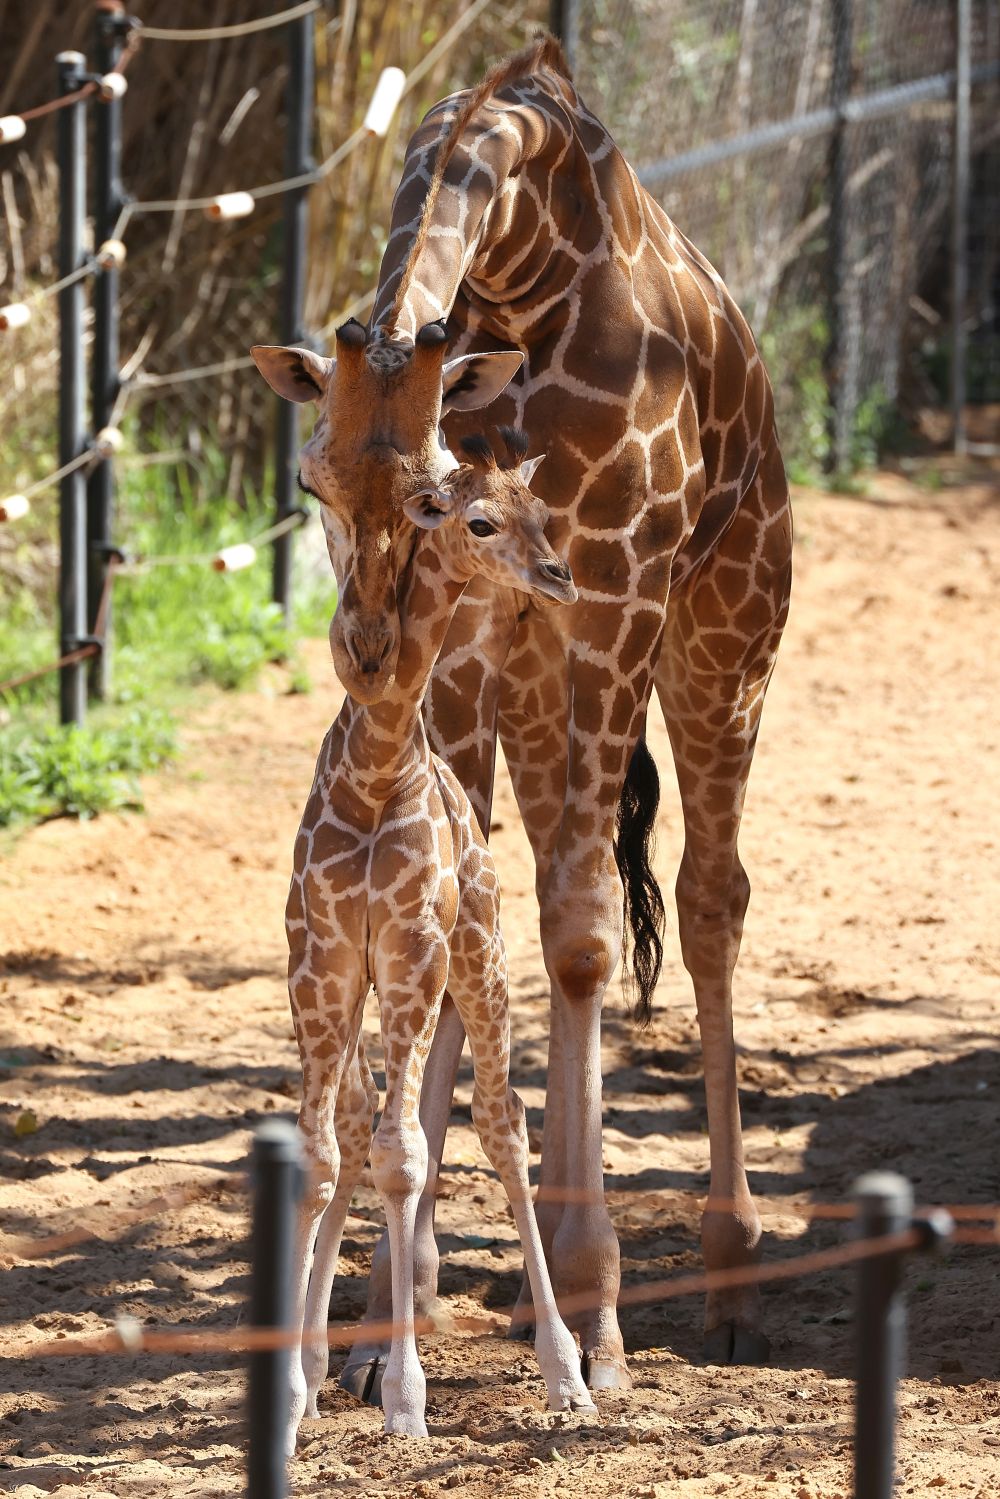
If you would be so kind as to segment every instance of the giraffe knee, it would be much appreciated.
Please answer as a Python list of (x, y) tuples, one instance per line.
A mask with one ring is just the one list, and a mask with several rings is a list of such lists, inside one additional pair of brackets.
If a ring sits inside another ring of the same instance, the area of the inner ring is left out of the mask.
[(404, 1133), (394, 1131), (388, 1136), (383, 1134), (381, 1127), (374, 1137), (370, 1154), (373, 1181), (382, 1198), (407, 1198), (421, 1193), (426, 1183), (428, 1163), (428, 1150), (425, 1136), (419, 1126)]
[(585, 1005), (600, 1001), (620, 959), (621, 953), (621, 940), (604, 933), (594, 932), (584, 936), (563, 934), (550, 940), (550, 944), (543, 943), (548, 971), (562, 996), (572, 1005)]

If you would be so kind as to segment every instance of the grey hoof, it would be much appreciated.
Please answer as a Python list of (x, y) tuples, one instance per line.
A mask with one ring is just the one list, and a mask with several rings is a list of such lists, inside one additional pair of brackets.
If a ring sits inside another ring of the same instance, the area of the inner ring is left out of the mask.
[(338, 1384), (360, 1401), (375, 1407), (381, 1407), (381, 1392), (382, 1378), (387, 1360), (386, 1354), (373, 1357), (368, 1357), (355, 1361), (349, 1360), (342, 1371)]
[(595, 1356), (584, 1350), (581, 1355), (581, 1373), (586, 1386), (592, 1390), (628, 1390), (632, 1388), (632, 1380), (624, 1363)]
[(771, 1347), (769, 1339), (763, 1333), (746, 1328), (732, 1322), (725, 1322), (705, 1334), (702, 1351), (705, 1362), (721, 1365), (746, 1365), (757, 1366), (767, 1364), (770, 1359)]

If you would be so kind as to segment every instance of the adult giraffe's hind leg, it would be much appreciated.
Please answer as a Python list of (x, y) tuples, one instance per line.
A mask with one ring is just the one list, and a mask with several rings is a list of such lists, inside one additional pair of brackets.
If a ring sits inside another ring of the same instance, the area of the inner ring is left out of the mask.
[[(683, 807), (685, 843), (676, 889), (683, 960), (693, 980), (703, 1055), (710, 1147), (710, 1196), (702, 1221), (703, 1258), (709, 1271), (754, 1264), (760, 1257), (761, 1223), (748, 1186), (744, 1164), (732, 1017), (732, 981), (751, 887), (737, 852), (738, 833), (763, 702), (787, 611), (791, 570), (791, 524), (783, 469), (775, 446), (763, 461), (755, 488), (709, 558), (671, 594), (655, 682), (670, 735)], [(704, 1353), (714, 1363), (756, 1364), (767, 1360), (770, 1343), (761, 1329), (760, 1297), (756, 1286), (711, 1291), (706, 1302)]]

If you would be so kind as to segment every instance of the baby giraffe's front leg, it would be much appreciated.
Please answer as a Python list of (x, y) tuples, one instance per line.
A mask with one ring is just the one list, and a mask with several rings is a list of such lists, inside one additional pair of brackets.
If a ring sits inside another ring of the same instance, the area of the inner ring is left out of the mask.
[[(426, 1385), (417, 1350), (414, 1325), (414, 1229), (418, 1204), (426, 1183), (428, 1156), (426, 1139), (418, 1115), (424, 1067), (443, 999), (448, 973), (448, 942), (416, 928), (409, 935), (413, 955), (410, 964), (398, 951), (388, 963), (375, 962), (385, 1060), (386, 1101), (371, 1151), (372, 1175), (386, 1214), (391, 1261), (393, 1336), (380, 1390), (387, 1434), (426, 1437), (425, 1411)], [(390, 981), (386, 975), (410, 965), (408, 982)]]

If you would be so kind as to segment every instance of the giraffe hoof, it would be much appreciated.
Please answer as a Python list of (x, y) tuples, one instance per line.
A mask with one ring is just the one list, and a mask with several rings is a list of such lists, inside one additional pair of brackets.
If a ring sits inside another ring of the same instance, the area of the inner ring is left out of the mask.
[(624, 1363), (594, 1355), (585, 1350), (581, 1353), (581, 1372), (585, 1385), (592, 1390), (631, 1390), (632, 1380)]
[(705, 1362), (721, 1365), (744, 1365), (759, 1366), (769, 1362), (771, 1349), (770, 1342), (766, 1335), (731, 1322), (725, 1322), (705, 1334), (702, 1351)]
[(339, 1380), (339, 1385), (362, 1402), (375, 1407), (381, 1406), (381, 1390), (382, 1378), (387, 1360), (386, 1354), (360, 1358), (356, 1361), (349, 1360), (345, 1365)]

